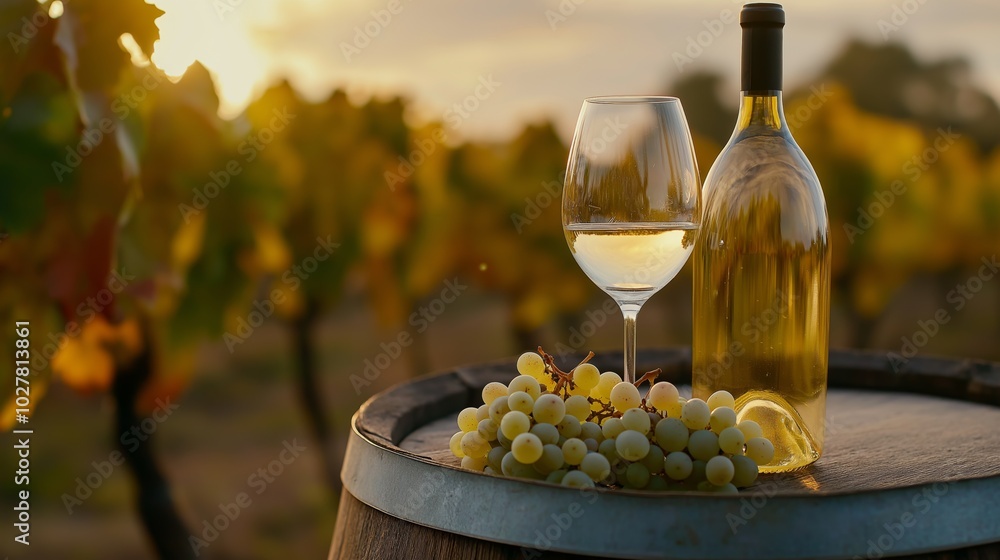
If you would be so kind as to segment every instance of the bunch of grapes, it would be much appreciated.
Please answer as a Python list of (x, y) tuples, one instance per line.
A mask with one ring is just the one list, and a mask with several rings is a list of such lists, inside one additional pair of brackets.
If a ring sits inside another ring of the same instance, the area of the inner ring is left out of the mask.
[[(659, 370), (650, 371), (634, 384), (625, 382), (614, 372), (601, 373), (590, 361), (592, 353), (568, 373), (560, 370), (540, 347), (538, 352), (525, 352), (517, 361), (518, 376), (507, 385), (493, 381), (482, 390), (484, 406), (465, 408), (458, 416), (459, 431), (450, 440), (451, 453), (462, 459), (462, 468), (481, 472), (546, 481), (572, 487), (602, 486), (654, 490), (692, 490), (733, 493), (754, 483), (760, 466), (773, 459), (774, 448), (757, 423), (748, 419), (738, 423), (733, 395), (723, 390), (715, 393), (707, 400), (682, 398), (671, 382), (654, 382)], [(638, 387), (648, 380), (652, 386), (643, 400)]]

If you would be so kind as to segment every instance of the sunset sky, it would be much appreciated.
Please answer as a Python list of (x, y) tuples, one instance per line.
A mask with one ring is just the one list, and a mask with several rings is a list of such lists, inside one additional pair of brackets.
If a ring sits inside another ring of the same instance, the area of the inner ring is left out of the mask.
[[(513, 134), (525, 122), (552, 116), (565, 136), (571, 132), (583, 98), (590, 95), (668, 93), (667, 86), (682, 72), (713, 69), (724, 74), (735, 92), (738, 83), (740, 34), (739, 23), (709, 25), (719, 32), (693, 61), (679, 72), (673, 53), (685, 54), (689, 38), (693, 39), (726, 9), (736, 14), (743, 2), (724, 0), (510, 0), (495, 2), (465, 0), (153, 0), (166, 14), (158, 22), (162, 32), (152, 60), (169, 73), (177, 75), (197, 58), (215, 75), (223, 101), (222, 115), (232, 116), (272, 81), (286, 77), (310, 99), (323, 99), (332, 88), (345, 87), (359, 102), (374, 94), (403, 94), (415, 103), (414, 120), (445, 119), (445, 110), (476, 92), (481, 80), (492, 78), (494, 92), (479, 88), (485, 98), (469, 105), (479, 107), (451, 129), (457, 137), (503, 138)], [(785, 33), (785, 87), (806, 83), (851, 36), (882, 42), (879, 20), (904, 22), (888, 37), (905, 42), (925, 61), (961, 54), (972, 61), (976, 82), (1000, 99), (1000, 3), (995, 0), (840, 0), (836, 2), (792, 0), (785, 3), (788, 22)], [(358, 30), (367, 28), (376, 36), (356, 41)]]

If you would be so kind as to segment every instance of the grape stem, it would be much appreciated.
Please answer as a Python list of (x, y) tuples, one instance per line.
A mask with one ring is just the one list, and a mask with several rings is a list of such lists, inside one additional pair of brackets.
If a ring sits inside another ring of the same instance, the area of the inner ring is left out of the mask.
[(652, 387), (656, 379), (663, 371), (659, 368), (655, 369), (647, 372), (640, 378), (634, 382), (634, 386), (638, 388), (645, 382), (648, 381)]
[(566, 385), (571, 389), (576, 388), (573, 379), (573, 372), (576, 368), (592, 359), (596, 355), (592, 352), (588, 352), (588, 355), (568, 373), (563, 371), (555, 364), (553, 355), (546, 353), (540, 345), (537, 349), (546, 364), (546, 370), (556, 383), (552, 392), (555, 394), (563, 394), (564, 397)]

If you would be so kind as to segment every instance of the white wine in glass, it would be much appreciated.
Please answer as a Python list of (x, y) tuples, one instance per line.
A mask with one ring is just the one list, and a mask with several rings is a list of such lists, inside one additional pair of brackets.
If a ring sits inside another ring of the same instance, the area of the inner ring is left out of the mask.
[(618, 303), (625, 319), (625, 355), (623, 375), (626, 381), (635, 381), (635, 324), (637, 315), (645, 301), (674, 278), (691, 255), (700, 220), (700, 180), (689, 131), (679, 100), (669, 97), (598, 97), (585, 100), (571, 148), (564, 191), (562, 220), (569, 247), (577, 262), (590, 279)]

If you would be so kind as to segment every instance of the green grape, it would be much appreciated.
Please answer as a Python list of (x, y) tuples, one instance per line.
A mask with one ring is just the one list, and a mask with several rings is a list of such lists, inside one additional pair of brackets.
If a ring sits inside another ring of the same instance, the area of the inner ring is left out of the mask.
[(683, 405), (686, 403), (686, 399), (682, 397), (678, 397), (677, 401), (674, 403), (668, 403), (667, 407), (665, 411), (670, 418), (675, 418), (679, 419), (681, 417)]
[(593, 482), (599, 482), (608, 477), (611, 473), (611, 465), (606, 457), (598, 453), (588, 453), (580, 463), (579, 469), (592, 479)]
[(676, 387), (672, 383), (666, 382), (660, 382), (653, 385), (648, 392), (646, 399), (647, 403), (660, 411), (667, 411), (671, 404), (676, 403), (679, 397), (679, 393)]
[(562, 451), (559, 446), (551, 444), (547, 444), (543, 446), (541, 456), (534, 463), (535, 470), (546, 475), (564, 466), (564, 456)]
[(506, 451), (510, 451), (510, 447), (512, 443), (511, 439), (506, 437), (503, 433), (502, 430), (498, 430), (497, 436), (497, 440), (501, 447), (505, 449)]
[(497, 440), (497, 434), (499, 427), (491, 420), (487, 418), (480, 421), (477, 428), (478, 433), (485, 441), (490, 442)]
[(491, 475), (495, 475), (500, 471), (497, 471), (490, 466), (486, 466), (488, 467), (485, 467), (483, 472), (486, 474)]
[(506, 452), (501, 461), (501, 471), (503, 475), (508, 476), (514, 476), (514, 469), (517, 462), (512, 453)]
[(719, 434), (718, 441), (720, 449), (725, 453), (742, 456), (745, 442), (745, 437), (742, 431), (735, 427), (727, 427)]
[(689, 481), (696, 483), (706, 480), (705, 475), (706, 461), (700, 460), (694, 460), (692, 463), (692, 469), (689, 477)]
[(667, 491), (669, 488), (667, 480), (660, 476), (652, 476), (645, 490), (652, 491)]
[(730, 494), (735, 495), (739, 494), (738, 488), (731, 483), (727, 483), (727, 484), (713, 488), (712, 492), (723, 494)]
[(461, 465), (463, 469), (465, 469), (477, 472), (482, 472), (487, 465), (487, 461), (485, 457), (481, 458), (474, 458), (467, 456), (462, 459)]
[(700, 399), (694, 398), (683, 404), (681, 415), (681, 420), (689, 429), (698, 430), (705, 428), (709, 425), (710, 417), (710, 411), (708, 405)]
[(716, 456), (707, 461), (705, 471), (706, 479), (714, 485), (718, 486), (722, 486), (728, 483), (733, 479), (734, 473), (734, 467), (730, 459), (724, 456)]
[(534, 352), (525, 352), (518, 358), (516, 366), (517, 370), (521, 375), (528, 376), (537, 379), (541, 379), (545, 377), (545, 364), (543, 358), (538, 354)]
[(533, 399), (537, 399), (541, 395), (541, 390), (539, 382), (536, 378), (525, 375), (520, 375), (512, 380), (508, 386), (508, 394), (512, 394), (518, 391), (523, 391), (529, 394)]
[(737, 422), (737, 415), (733, 409), (726, 407), (720, 407), (713, 410), (711, 413), (709, 424), (713, 432), (719, 434), (725, 429), (731, 427), (735, 427)]
[(501, 464), (504, 456), (508, 453), (503, 447), (493, 447), (487, 455), (487, 463), (495, 472), (502, 472)]
[(617, 411), (622, 412), (639, 406), (641, 402), (641, 397), (639, 391), (632, 383), (623, 382), (617, 384), (611, 391), (610, 397), (612, 405)]
[(507, 404), (507, 396), (497, 397), (490, 405), (490, 420), (493, 420), (499, 426), (504, 414), (510, 413), (510, 405)]
[(698, 491), (705, 492), (714, 492), (717, 488), (706, 480), (698, 482), (696, 487)]
[(692, 458), (707, 461), (718, 455), (719, 451), (718, 438), (714, 433), (709, 430), (697, 430), (690, 435), (688, 445), (688, 450)]
[(543, 444), (539, 438), (535, 435), (530, 433), (523, 433), (515, 437), (512, 443), (511, 451), (517, 461), (524, 464), (529, 465), (535, 462), (541, 457), (543, 450)]
[(553, 424), (554, 425), (559, 423), (565, 415), (565, 403), (558, 395), (552, 394), (544, 394), (535, 399), (535, 401), (532, 415), (537, 422)]
[(708, 398), (707, 403), (711, 411), (721, 407), (726, 407), (731, 409), (735, 409), (735, 400), (732, 394), (724, 390), (720, 390), (715, 392)]
[(561, 447), (565, 442), (568, 439), (561, 434), (560, 434), (556, 444), (557, 445)]
[(523, 391), (518, 391), (510, 394), (507, 398), (507, 404), (511, 411), (518, 411), (528, 415), (532, 414), (534, 406), (534, 399), (527, 393)]
[(529, 432), (535, 435), (544, 444), (556, 444), (560, 436), (556, 427), (551, 424), (543, 423), (538, 423), (531, 427)]
[(496, 398), (491, 404), (489, 410), (490, 419), (494, 421), (496, 424), (500, 425), (503, 416), (511, 410), (508, 403), (508, 399), (507, 395)]
[(616, 464), (622, 459), (618, 454), (616, 447), (616, 440), (612, 437), (601, 442), (598, 447), (598, 453), (604, 456), (609, 462), (609, 464)]
[(651, 474), (658, 474), (663, 472), (665, 456), (663, 451), (658, 445), (651, 445), (649, 451), (641, 461)]
[(492, 404), (496, 399), (503, 396), (508, 396), (507, 388), (504, 384), (497, 382), (490, 382), (482, 389), (482, 396), (484, 403), (488, 406)]
[(592, 422), (583, 422), (581, 425), (581, 434), (579, 437), (584, 440), (589, 439), (593, 439), (600, 443), (604, 438), (602, 427)]
[(664, 472), (670, 479), (678, 481), (687, 479), (690, 475), (693, 467), (691, 457), (683, 452), (672, 452), (666, 455), (664, 463)]
[(506, 476), (538, 480), (546, 478), (536, 471), (531, 465), (521, 463), (515, 459), (512, 453), (507, 453), (502, 463), (503, 471)]
[(762, 437), (756, 437), (746, 441), (746, 456), (755, 462), (759, 466), (765, 465), (773, 459), (774, 455), (774, 448), (772, 443), (768, 440)]
[(655, 412), (648, 412), (647, 415), (650, 420), (650, 425), (651, 427), (655, 426), (658, 422), (664, 418), (663, 416)]
[(575, 438), (569, 438), (562, 446), (563, 456), (566, 464), (574, 466), (579, 465), (588, 452), (587, 446), (582, 440)]
[(506, 438), (512, 441), (516, 436), (527, 432), (531, 427), (531, 421), (527, 415), (518, 411), (510, 411), (502, 419), (500, 426), (501, 431)]
[(564, 469), (560, 469), (552, 472), (548, 474), (545, 481), (556, 484), (560, 484), (564, 477), (569, 471)]
[(737, 426), (744, 434), (746, 440), (763, 437), (763, 431), (759, 424), (752, 420), (745, 420), (738, 423)]
[(621, 377), (615, 372), (602, 372), (598, 385), (591, 391), (591, 397), (599, 399), (606, 402), (610, 402), (610, 395), (613, 388), (622, 381)]
[(605, 421), (602, 427), (602, 432), (606, 440), (607, 439), (611, 439), (617, 437), (621, 432), (625, 430), (624, 426), (619, 418), (612, 417)]
[(600, 381), (600, 372), (596, 367), (589, 363), (585, 363), (576, 367), (573, 371), (573, 382), (582, 390), (588, 392), (598, 385)]
[(557, 429), (562, 437), (567, 438), (576, 438), (581, 434), (582, 428), (580, 421), (576, 417), (569, 415), (565, 415), (562, 419), (556, 426)]
[(487, 441), (479, 435), (478, 431), (464, 433), (460, 443), (462, 452), (465, 456), (475, 459), (485, 458), (491, 448)]
[(649, 432), (651, 425), (649, 416), (644, 410), (637, 408), (625, 411), (621, 418), (621, 422), (626, 429), (636, 431), (644, 435)]
[(484, 404), (478, 407), (476, 416), (477, 422), (481, 421), (489, 418), (489, 406)]
[(737, 455), (731, 458), (734, 468), (734, 474), (731, 482), (738, 488), (743, 488), (752, 485), (758, 476), (758, 466), (753, 460), (745, 456)]
[(478, 425), (477, 416), (478, 412), (476, 408), (469, 407), (464, 409), (459, 413), (457, 422), (459, 429), (465, 432), (471, 432), (476, 430)]
[(464, 458), (465, 455), (461, 448), (461, 441), (466, 432), (459, 431), (450, 438), (449, 447), (454, 456), (458, 458)]
[(586, 446), (588, 451), (597, 452), (600, 445), (596, 439), (588, 438), (583, 440)]
[(567, 472), (562, 478), (561, 484), (565, 486), (576, 488), (590, 488), (594, 487), (594, 481), (590, 474), (577, 470)]
[(688, 444), (689, 436), (689, 429), (677, 418), (667, 418), (658, 422), (654, 431), (656, 442), (667, 452), (672, 452), (683, 451)]
[(628, 487), (638, 489), (646, 488), (650, 481), (650, 472), (643, 463), (632, 463), (627, 468), (625, 474), (625, 480)]
[(622, 458), (628, 461), (638, 461), (645, 457), (649, 450), (650, 445), (646, 435), (634, 430), (626, 430), (617, 436), (616, 441), (616, 451)]
[(586, 396), (576, 395), (569, 397), (565, 402), (565, 413), (574, 417), (581, 422), (585, 422), (589, 417), (591, 412), (590, 403)]

